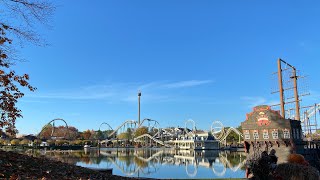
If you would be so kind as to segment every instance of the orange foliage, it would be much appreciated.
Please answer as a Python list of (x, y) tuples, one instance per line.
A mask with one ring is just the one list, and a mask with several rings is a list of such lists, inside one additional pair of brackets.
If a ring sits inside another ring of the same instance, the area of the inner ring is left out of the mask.
[(304, 165), (308, 165), (308, 163), (305, 159), (304, 156), (303, 156), (300, 154), (290, 154), (288, 157), (288, 162), (290, 163), (294, 163)]

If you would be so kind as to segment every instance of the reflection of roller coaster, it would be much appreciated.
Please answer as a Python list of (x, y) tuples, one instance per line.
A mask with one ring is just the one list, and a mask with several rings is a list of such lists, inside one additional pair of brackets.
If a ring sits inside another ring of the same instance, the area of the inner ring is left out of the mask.
[[(127, 176), (132, 176), (139, 173), (140, 172), (146, 175), (156, 171), (158, 168), (152, 164), (148, 164), (148, 166), (143, 168), (144, 167), (141, 167), (135, 163), (129, 163), (117, 160), (117, 158), (112, 154), (102, 151), (100, 151), (100, 154), (104, 156), (107, 156), (108, 160), (114, 164), (116, 168), (120, 170), (121, 172)], [(156, 159), (158, 163), (161, 160), (157, 157), (159, 157), (162, 155), (163, 151), (160, 151), (158, 152), (147, 159), (140, 157), (135, 154), (134, 157), (138, 159), (147, 163)], [(150, 165), (154, 170), (155, 171), (151, 171), (150, 168), (151, 170)]]
[[(237, 172), (244, 166), (246, 157), (242, 158), (240, 153), (240, 156), (238, 164), (232, 164), (228, 159), (228, 154), (216, 151), (212, 154), (209, 153), (210, 156), (208, 157), (204, 154), (199, 156), (193, 151), (178, 151), (178, 152), (171, 150), (161, 150), (153, 154), (148, 157), (144, 157), (138, 156), (138, 152), (132, 152), (126, 156), (134, 157), (148, 164), (149, 165), (145, 167), (141, 167), (135, 163), (122, 162), (116, 159), (123, 156), (114, 157), (114, 154), (109, 153), (101, 151), (101, 155), (106, 156), (114, 165), (118, 169), (124, 174), (128, 176), (133, 176), (140, 172), (144, 174), (150, 174), (150, 169), (158, 170), (162, 165), (185, 165), (186, 174), (190, 177), (194, 177), (197, 175), (199, 167), (211, 168), (212, 172), (217, 176), (221, 177), (225, 175), (228, 168), (233, 172)], [(146, 173), (144, 168), (149, 168)]]

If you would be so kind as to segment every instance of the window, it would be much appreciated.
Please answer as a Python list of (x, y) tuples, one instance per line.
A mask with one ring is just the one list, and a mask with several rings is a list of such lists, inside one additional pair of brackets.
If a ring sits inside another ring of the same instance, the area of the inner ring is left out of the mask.
[(263, 139), (269, 139), (269, 136), (268, 131), (263, 131)]
[(254, 131), (253, 134), (253, 138), (255, 139), (259, 139), (259, 136), (258, 131)]
[(296, 138), (296, 133), (295, 129), (292, 129), (292, 135), (295, 140)]
[(283, 132), (283, 138), (286, 139), (290, 139), (290, 133), (288, 129), (284, 129)]
[(246, 139), (250, 139), (250, 135), (249, 131), (245, 131), (244, 134), (244, 138)]
[(272, 131), (272, 135), (273, 139), (278, 139), (278, 129), (277, 131), (276, 129)]
[(301, 137), (299, 129), (296, 129), (296, 135), (297, 139), (301, 139)]

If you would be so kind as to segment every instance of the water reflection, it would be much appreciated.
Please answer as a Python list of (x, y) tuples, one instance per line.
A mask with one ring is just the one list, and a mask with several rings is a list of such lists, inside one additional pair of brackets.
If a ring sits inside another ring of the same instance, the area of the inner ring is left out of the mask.
[(225, 177), (240, 178), (244, 177), (245, 171), (245, 166), (246, 154), (242, 152), (216, 151), (191, 151), (183, 150), (161, 149), (152, 148), (146, 149), (119, 149), (104, 148), (102, 149), (93, 149), (85, 151), (42, 151), (42, 154), (50, 158), (76, 165), (92, 168), (113, 168), (113, 173), (122, 176), (142, 177), (161, 178), (204, 178)]

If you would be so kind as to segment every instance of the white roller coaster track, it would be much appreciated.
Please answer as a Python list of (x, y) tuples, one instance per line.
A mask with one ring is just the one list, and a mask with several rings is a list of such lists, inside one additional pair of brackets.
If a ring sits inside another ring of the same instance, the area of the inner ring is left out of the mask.
[[(221, 142), (225, 141), (226, 139), (232, 131), (236, 133), (238, 136), (239, 134), (239, 140), (241, 135), (242, 138), (243, 136), (243, 134), (237, 129), (232, 127), (228, 128), (228, 129), (225, 133), (225, 129), (223, 124), (219, 121), (214, 121), (211, 126), (211, 132), (214, 136), (215, 138)], [(217, 129), (219, 130), (216, 130)]]
[(225, 132), (224, 134), (220, 140), (221, 141), (227, 140), (226, 139), (232, 131), (239, 135), (239, 136), (243, 137), (243, 135), (238, 129), (231, 127), (227, 130), (226, 134)]
[[(224, 128), (223, 124), (219, 121), (214, 121), (211, 126), (211, 132), (214, 137), (218, 140), (220, 140), (223, 136), (225, 132), (224, 133)], [(219, 130), (216, 130), (217, 129)]]
[(146, 137), (147, 137), (152, 140), (159, 144), (160, 144), (166, 147), (172, 147), (170, 145), (166, 144), (163, 142), (155, 138), (148, 134), (144, 134), (139, 136), (135, 138), (134, 137), (134, 142), (139, 142), (139, 139)]
[(108, 135), (108, 137), (112, 137), (112, 135), (113, 135), (121, 128), (125, 125), (128, 124), (137, 124), (137, 122), (133, 120), (128, 120), (124, 122), (119, 126), (118, 125), (118, 129), (117, 127), (113, 132)]
[(135, 157), (145, 162), (148, 162), (163, 154), (165, 152), (162, 150), (154, 154), (150, 157), (148, 159), (142, 158), (144, 157), (139, 157), (138, 155), (134, 154)]
[(302, 120), (300, 121), (302, 122), (306, 122), (304, 121), (311, 117), (315, 115), (316, 113), (320, 111), (320, 103), (316, 104), (314, 104), (316, 105), (312, 107), (307, 110), (305, 114), (308, 116), (303, 116)]

